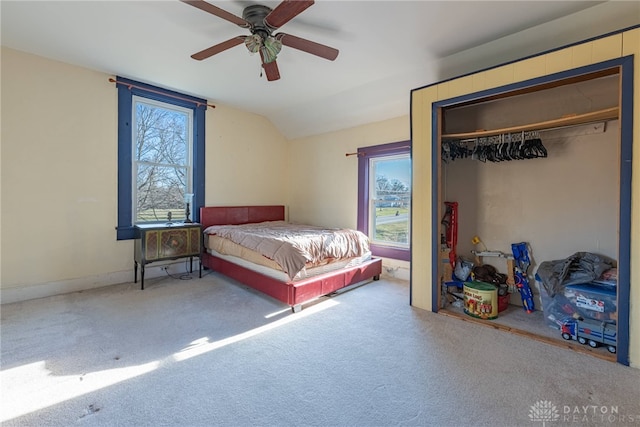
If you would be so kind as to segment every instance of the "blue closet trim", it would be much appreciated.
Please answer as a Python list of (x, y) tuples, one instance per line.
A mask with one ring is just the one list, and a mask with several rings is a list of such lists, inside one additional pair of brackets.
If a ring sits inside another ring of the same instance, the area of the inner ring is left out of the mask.
[(621, 80), (620, 126), (621, 134), (620, 185), (620, 206), (619, 225), (620, 229), (618, 259), (618, 318), (617, 331), (618, 335), (617, 362), (629, 366), (629, 324), (630, 298), (631, 198), (631, 184), (633, 137), (633, 56), (626, 56), (537, 78), (432, 103), (432, 246), (432, 299), (432, 311), (438, 312), (438, 298), (440, 290), (440, 281), (438, 275), (439, 251), (440, 241), (438, 237), (439, 221), (437, 217), (439, 210), (438, 190), (440, 185), (439, 179), (440, 155), (437, 149), (440, 126), (438, 115), (441, 108), (455, 105), (521, 89), (533, 87), (543, 84), (619, 67)]
[[(622, 58), (621, 69), (621, 104), (620, 108), (621, 140), (620, 181), (619, 255), (618, 266), (618, 332), (617, 361), (622, 364), (629, 365), (630, 311), (631, 257), (631, 203), (632, 195), (631, 190), (634, 116), (633, 102), (634, 86), (634, 60), (633, 56)], [(627, 302), (620, 305), (621, 301)]]

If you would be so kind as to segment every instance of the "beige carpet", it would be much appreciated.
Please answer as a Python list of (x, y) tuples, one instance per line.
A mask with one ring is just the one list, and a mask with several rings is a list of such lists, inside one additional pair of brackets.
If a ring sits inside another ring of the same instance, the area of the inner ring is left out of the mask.
[(386, 280), (370, 283), (330, 298), (325, 298), (295, 314), (282, 304), (212, 272), (201, 279), (181, 280), (170, 278), (148, 280), (143, 292), (134, 283), (1, 306), (0, 420), (3, 426), (163, 426), (527, 426), (640, 425), (640, 370), (635, 369), (477, 325), (410, 307), (408, 283)]

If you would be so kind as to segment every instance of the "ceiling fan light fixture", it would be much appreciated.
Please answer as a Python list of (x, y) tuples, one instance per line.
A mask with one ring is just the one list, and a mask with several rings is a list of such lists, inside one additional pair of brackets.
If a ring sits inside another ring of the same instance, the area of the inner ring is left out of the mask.
[(244, 43), (248, 50), (252, 53), (257, 53), (260, 49), (262, 45), (262, 39), (259, 35), (255, 34), (253, 34), (253, 35), (245, 37)]
[(263, 46), (261, 49), (264, 60), (265, 63), (269, 63), (275, 61), (278, 55), (282, 48), (282, 44), (281, 41), (269, 35), (264, 41)]

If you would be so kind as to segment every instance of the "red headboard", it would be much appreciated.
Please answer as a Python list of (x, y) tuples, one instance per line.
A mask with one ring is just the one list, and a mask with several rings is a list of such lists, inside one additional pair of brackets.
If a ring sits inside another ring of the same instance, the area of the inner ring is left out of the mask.
[(275, 205), (271, 206), (222, 206), (200, 207), (200, 222), (205, 227), (212, 225), (229, 225), (281, 220), (285, 220), (285, 207), (282, 205)]

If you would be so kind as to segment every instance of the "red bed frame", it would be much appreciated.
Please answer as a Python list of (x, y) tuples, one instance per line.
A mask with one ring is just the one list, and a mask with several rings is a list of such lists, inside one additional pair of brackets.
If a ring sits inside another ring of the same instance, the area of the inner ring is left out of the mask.
[[(202, 258), (202, 265), (207, 268), (219, 272), (244, 284), (268, 295), (290, 306), (294, 312), (300, 311), (303, 304), (321, 296), (326, 295), (348, 286), (370, 279), (378, 280), (382, 270), (382, 263), (380, 258), (374, 258), (357, 266), (342, 269), (301, 280), (283, 282), (216, 257), (204, 251)], [(200, 208), (200, 219), (203, 229), (211, 225), (238, 224), (252, 223), (281, 220), (285, 220), (285, 207), (281, 205), (272, 206), (257, 206), (205, 207)]]

